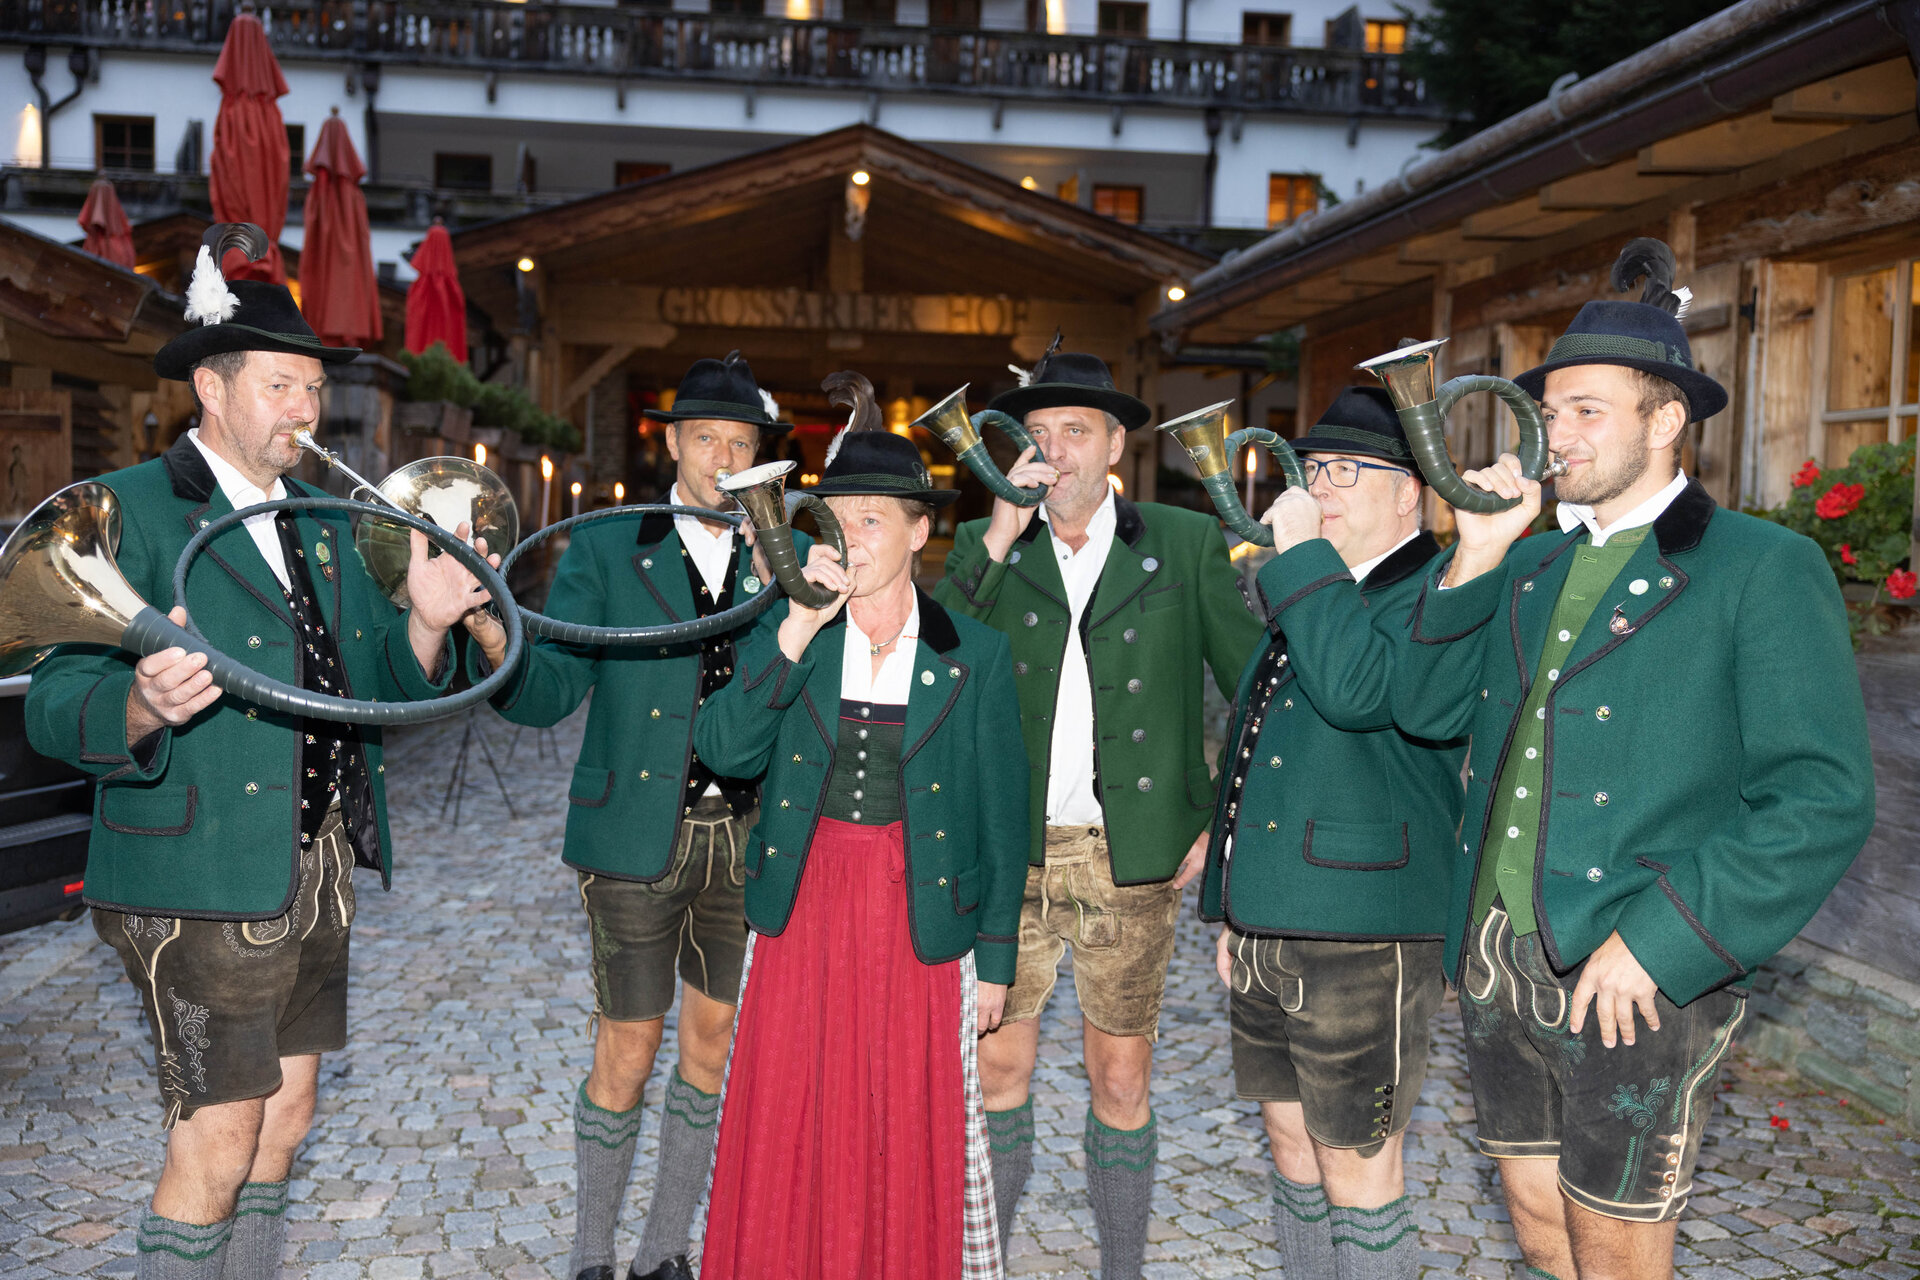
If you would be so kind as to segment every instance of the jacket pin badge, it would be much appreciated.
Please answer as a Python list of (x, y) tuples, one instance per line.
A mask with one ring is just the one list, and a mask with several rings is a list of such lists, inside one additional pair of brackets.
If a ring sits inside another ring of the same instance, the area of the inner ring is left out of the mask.
[(748, 595), (756, 594), (760, 591), (762, 584), (756, 575), (750, 574), (742, 580), (742, 587)]
[(1623, 613), (1622, 606), (1616, 605), (1608, 624), (1610, 632), (1617, 636), (1626, 636), (1636, 629)]
[(330, 547), (323, 541), (315, 545), (315, 558), (322, 565), (328, 564), (331, 558)]

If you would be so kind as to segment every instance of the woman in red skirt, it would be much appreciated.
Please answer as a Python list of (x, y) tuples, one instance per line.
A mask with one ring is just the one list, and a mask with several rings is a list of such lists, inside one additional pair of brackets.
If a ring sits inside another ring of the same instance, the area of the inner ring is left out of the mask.
[(846, 532), (847, 563), (817, 544), (805, 576), (840, 594), (826, 609), (791, 608), (740, 644), (739, 677), (704, 705), (694, 731), (699, 757), (727, 776), (766, 775), (760, 817), (748, 847), (746, 909), (753, 936), (724, 1094), (701, 1280), (984, 1280), (1002, 1275), (973, 1039), (996, 1026), (1014, 967), (1027, 845), (1027, 774), (1009, 646), (1001, 633), (946, 611), (912, 585), (911, 562), (930, 532), (930, 512), (958, 495), (933, 488), (914, 445), (882, 429), (865, 378), (843, 374), (827, 381), (855, 411), (813, 493), (826, 497)]

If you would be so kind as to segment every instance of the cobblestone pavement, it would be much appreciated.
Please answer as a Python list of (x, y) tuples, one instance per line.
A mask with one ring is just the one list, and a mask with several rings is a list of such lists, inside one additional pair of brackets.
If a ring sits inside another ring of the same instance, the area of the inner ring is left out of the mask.
[[(508, 814), (477, 750), (458, 828), (440, 820), (440, 799), (464, 721), (395, 735), (389, 774), (400, 866), (392, 895), (363, 885), (356, 928), (350, 1048), (323, 1063), (319, 1122), (296, 1167), (286, 1274), (316, 1280), (562, 1276), (572, 1222), (571, 1096), (588, 1064), (586, 950), (573, 878), (556, 860), (579, 717), (542, 743), (528, 730), (503, 765), (518, 816)], [(0, 1277), (131, 1276), (134, 1235), (163, 1152), (138, 1006), (112, 955), (81, 921), (0, 939)], [(1696, 1198), (1681, 1228), (1680, 1274), (1690, 1280), (1816, 1275), (1902, 1280), (1920, 1276), (1920, 1142), (1736, 1054), (1710, 1121)], [(1224, 996), (1212, 976), (1207, 935), (1189, 915), (1174, 968), (1153, 1090), (1163, 1143), (1147, 1273), (1155, 1279), (1275, 1273), (1264, 1150), (1253, 1107), (1232, 1100)], [(1452, 1004), (1436, 1019), (1434, 1061), (1406, 1151), (1428, 1276), (1501, 1276), (1516, 1251), (1487, 1161), (1471, 1152), (1473, 1113)], [(1039, 1149), (1009, 1263), (1014, 1274), (1088, 1277), (1097, 1263), (1079, 1150), (1086, 1099), (1071, 984), (1063, 982), (1046, 1020), (1036, 1102)], [(662, 1073), (656, 1071), (620, 1248), (629, 1251), (650, 1193)], [(501, 753), (513, 732), (484, 713), (476, 725)]]

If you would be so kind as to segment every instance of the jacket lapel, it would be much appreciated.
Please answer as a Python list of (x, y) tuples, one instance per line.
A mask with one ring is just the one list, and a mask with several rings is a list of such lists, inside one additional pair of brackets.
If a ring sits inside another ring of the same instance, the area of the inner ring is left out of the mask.
[(651, 542), (643, 541), (632, 558), (633, 568), (642, 585), (660, 607), (670, 622), (691, 619), (697, 613), (690, 582), (683, 562), (683, 547), (671, 517), (648, 517), (643, 523), (643, 534), (653, 535)]
[(1695, 479), (1691, 481), (1655, 521), (1651, 532), (1611, 584), (1570, 652), (1562, 681), (1636, 635), (1685, 590), (1691, 580), (1677, 561), (1697, 547), (1718, 504)]
[(1535, 569), (1517, 578), (1511, 585), (1510, 618), (1510, 644), (1517, 665), (1521, 698), (1527, 697), (1544, 645), (1549, 622), (1575, 557), (1569, 553), (1582, 534), (1577, 532), (1563, 536), (1557, 545), (1551, 547)]
[[(301, 563), (321, 608), (326, 625), (337, 632), (341, 606), (342, 542), (337, 525), (308, 511), (300, 510), (294, 513), (294, 537), (301, 554)], [(328, 496), (289, 479), (285, 482), (290, 496)]]
[[(275, 576), (244, 526), (235, 526), (227, 530), (207, 546), (203, 556), (231, 576), (247, 593), (255, 598), (275, 617), (291, 629), (296, 625), (287, 608), (279, 579)], [(231, 513), (234, 509), (224, 494), (216, 488), (206, 503), (188, 512), (185, 518), (190, 535), (217, 518)]]
[(1064, 581), (1053, 558), (1050, 528), (1036, 515), (1009, 553), (1009, 572), (1065, 611), (1070, 612)]
[(1146, 534), (1146, 526), (1135, 505), (1126, 499), (1115, 495), (1116, 521), (1114, 537), (1088, 610), (1089, 627), (1098, 627), (1128, 603), (1152, 581), (1161, 565), (1155, 556), (1141, 554), (1139, 548)]
[(904, 731), (903, 765), (922, 747), (949, 714), (970, 674), (967, 666), (952, 655), (960, 645), (958, 632), (947, 612), (930, 597), (916, 588), (921, 624)]

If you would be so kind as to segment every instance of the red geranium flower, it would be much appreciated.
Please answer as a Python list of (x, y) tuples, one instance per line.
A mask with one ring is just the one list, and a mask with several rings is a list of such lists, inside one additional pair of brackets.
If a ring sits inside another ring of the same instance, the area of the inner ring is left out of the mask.
[(1851, 514), (1865, 497), (1865, 486), (1860, 484), (1835, 484), (1825, 495), (1816, 502), (1816, 514), (1823, 519), (1836, 519)]
[(1856, 557), (1848, 543), (1842, 543), (1839, 548), (1839, 554), (1843, 563), (1850, 566), (1858, 564)]
[(1890, 597), (1899, 600), (1913, 599), (1920, 587), (1920, 576), (1913, 571), (1896, 569), (1890, 573), (1886, 583)]
[(1793, 476), (1791, 482), (1794, 487), (1809, 487), (1817, 483), (1821, 473), (1814, 460), (1810, 458), (1803, 465)]

